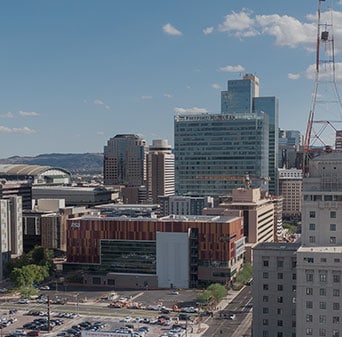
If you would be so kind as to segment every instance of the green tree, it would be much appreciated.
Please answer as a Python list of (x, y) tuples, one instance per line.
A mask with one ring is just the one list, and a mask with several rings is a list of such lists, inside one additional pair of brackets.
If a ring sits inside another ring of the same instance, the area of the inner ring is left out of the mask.
[(207, 289), (212, 295), (213, 299), (217, 302), (218, 302), (224, 298), (227, 294), (227, 290), (225, 286), (221, 284), (217, 283), (213, 283), (215, 284), (211, 284)]
[(245, 263), (243, 267), (238, 273), (236, 277), (236, 282), (243, 284), (246, 284), (252, 277), (252, 267), (251, 263)]
[(33, 285), (33, 283), (38, 283), (42, 281), (47, 277), (49, 276), (48, 267), (44, 266), (40, 266), (33, 264), (29, 264), (31, 265), (27, 265), (20, 268), (14, 268), (11, 274), (11, 279), (13, 283), (16, 288), (28, 287)]

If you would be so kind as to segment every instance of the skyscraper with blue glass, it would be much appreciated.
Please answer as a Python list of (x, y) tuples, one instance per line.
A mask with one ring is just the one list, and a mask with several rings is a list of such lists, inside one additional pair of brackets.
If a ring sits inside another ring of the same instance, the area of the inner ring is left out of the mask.
[[(175, 161), (176, 193), (183, 195), (187, 194), (194, 195), (209, 195), (213, 196), (230, 194), (233, 188), (245, 186), (239, 177), (249, 174), (252, 178), (253, 187), (259, 186), (273, 194), (277, 193), (277, 178), (278, 128), (278, 99), (274, 97), (259, 97), (259, 79), (254, 75), (247, 74), (242, 79), (228, 81), (228, 90), (221, 93), (221, 114), (204, 114), (176, 115), (175, 120)], [(270, 178), (269, 182), (265, 183), (266, 176)]]
[(246, 74), (241, 80), (228, 80), (228, 90), (221, 92), (221, 114), (244, 113), (265, 113), (268, 115), (269, 125), (269, 175), (270, 179), (269, 186), (269, 192), (276, 195), (278, 191), (277, 175), (278, 159), (278, 140), (279, 118), (279, 105), (278, 98), (273, 96), (267, 97), (263, 97), (259, 96), (259, 80), (257, 76), (250, 74)]

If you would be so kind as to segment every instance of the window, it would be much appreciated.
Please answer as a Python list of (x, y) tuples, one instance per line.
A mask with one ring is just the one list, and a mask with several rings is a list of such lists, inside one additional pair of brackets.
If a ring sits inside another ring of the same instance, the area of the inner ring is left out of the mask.
[(313, 302), (311, 301), (306, 301), (306, 308), (309, 309), (313, 308)]
[(264, 267), (268, 267), (269, 265), (269, 261), (267, 260), (263, 260), (263, 265)]
[(313, 276), (315, 276), (311, 273), (307, 273), (306, 276), (306, 281), (311, 282), (313, 282), (314, 278)]
[(268, 331), (265, 331), (264, 329), (263, 333), (263, 337), (269, 337), (269, 335)]
[(336, 231), (336, 224), (330, 224), (330, 231)]
[(280, 285), (280, 283), (277, 287), (278, 291), (283, 291), (283, 285)]
[(310, 223), (309, 226), (309, 230), (315, 230), (315, 224), (314, 223)]
[(326, 302), (319, 302), (319, 308), (322, 309), (326, 309)]
[(294, 274), (296, 273), (292, 274), (292, 280), (296, 280), (296, 274)]
[(264, 279), (268, 279), (268, 275), (269, 277), (268, 272), (263, 272), (263, 277)]
[(309, 314), (307, 314), (306, 317), (306, 322), (313, 322), (313, 315)]
[(278, 320), (277, 322), (277, 326), (283, 326), (283, 321), (282, 320)]
[(330, 211), (330, 218), (336, 218), (336, 211)]
[(322, 328), (320, 328), (319, 331), (319, 336), (326, 336), (326, 329)]
[(322, 324), (326, 323), (326, 316), (324, 315), (320, 315), (319, 318), (319, 323)]
[(282, 309), (281, 308), (277, 308), (277, 313), (278, 315), (282, 315)]
[(315, 211), (310, 211), (309, 214), (310, 219), (311, 218), (315, 218), (316, 214), (315, 215)]
[(333, 310), (340, 310), (340, 303), (336, 302), (334, 302), (333, 305)]
[(311, 328), (306, 328), (306, 335), (312, 335), (313, 333), (313, 329)]
[(263, 296), (263, 302), (268, 302), (268, 296)]
[(279, 303), (283, 303), (283, 298), (284, 297), (280, 296), (278, 297), (277, 298), (277, 302)]
[(334, 263), (340, 263), (340, 259), (338, 258), (334, 258)]
[(335, 297), (339, 297), (340, 295), (340, 289), (333, 289), (333, 296)]
[(263, 325), (268, 325), (268, 319), (263, 319)]
[(277, 259), (277, 266), (278, 268), (282, 268), (284, 265), (284, 261), (279, 259), (278, 261)]
[(320, 288), (319, 292), (320, 294), (320, 296), (326, 296), (326, 289), (324, 288)]
[(336, 244), (336, 237), (330, 237), (330, 244)]
[(283, 279), (283, 273), (278, 273), (278, 279)]
[(326, 258), (322, 258), (321, 257), (320, 262), (325, 263), (327, 262), (327, 259)]
[(319, 274), (319, 278), (320, 282), (327, 282), (327, 274), (328, 273), (324, 272)]
[(340, 323), (340, 319), (339, 316), (333, 316), (332, 322), (335, 324), (339, 324)]
[(313, 295), (313, 288), (306, 288), (306, 295)]
[(340, 337), (340, 335), (339, 330), (335, 330), (335, 328), (332, 332), (332, 336), (335, 337)]
[(333, 282), (336, 283), (340, 283), (340, 274), (334, 274), (333, 277)]
[(267, 307), (263, 307), (263, 314), (268, 314), (269, 312), (269, 308)]
[(269, 285), (267, 284), (263, 284), (263, 290), (269, 290)]
[(283, 337), (283, 332), (277, 332), (277, 337)]
[(315, 236), (309, 236), (309, 243), (315, 243)]

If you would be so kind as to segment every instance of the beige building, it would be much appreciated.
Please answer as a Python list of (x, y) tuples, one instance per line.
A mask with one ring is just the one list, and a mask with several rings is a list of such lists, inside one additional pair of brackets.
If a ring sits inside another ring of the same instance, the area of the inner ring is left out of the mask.
[(147, 156), (147, 176), (148, 198), (152, 203), (158, 203), (158, 196), (165, 196), (174, 195), (175, 191), (175, 182), (174, 155), (171, 150), (171, 146), (169, 145), (167, 140), (153, 140), (152, 144), (149, 148), (149, 152)]
[(232, 191), (232, 201), (223, 203), (219, 205), (219, 208), (207, 209), (203, 209), (203, 214), (218, 215), (235, 215), (242, 214), (244, 221), (244, 234), (246, 238), (246, 261), (252, 261), (251, 249), (256, 243), (265, 242), (275, 242), (275, 227), (274, 204), (272, 200), (262, 197), (260, 188), (239, 188)]
[(280, 168), (282, 169), (278, 169), (279, 185), (279, 191), (283, 198), (283, 216), (287, 218), (300, 218), (301, 214), (302, 188), (303, 181), (303, 177), (302, 170), (294, 168), (288, 169)]
[(309, 162), (308, 176), (304, 177), (303, 188), (302, 227), (302, 246), (298, 249), (297, 258), (297, 336), (342, 336), (342, 204), (342, 152), (332, 152), (330, 153), (322, 153)]

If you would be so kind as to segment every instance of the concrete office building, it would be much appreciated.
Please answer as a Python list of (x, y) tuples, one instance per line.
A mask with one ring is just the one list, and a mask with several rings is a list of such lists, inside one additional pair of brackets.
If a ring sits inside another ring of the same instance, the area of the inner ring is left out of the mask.
[(202, 210), (205, 208), (212, 208), (214, 205), (214, 199), (208, 196), (206, 197), (179, 196), (174, 195), (172, 196), (164, 196), (159, 198), (160, 208), (160, 216), (166, 216), (171, 214), (180, 215), (202, 215)]
[(148, 198), (152, 203), (158, 203), (158, 196), (167, 196), (175, 194), (175, 183), (174, 154), (172, 153), (171, 146), (169, 145), (167, 140), (153, 140), (152, 145), (149, 146), (149, 150), (147, 158), (147, 176)]
[(22, 215), (23, 240), (25, 253), (33, 249), (35, 245), (40, 245), (45, 248), (66, 253), (67, 243), (66, 225), (67, 219), (69, 219), (86, 215), (99, 215), (100, 211), (93, 209), (89, 209), (85, 207), (65, 207), (65, 199), (39, 199), (34, 209), (29, 211), (25, 210)]
[(154, 219), (149, 218), (111, 217), (84, 217), (68, 220), (67, 233), (68, 240), (67, 255), (67, 261), (64, 265), (65, 270), (84, 271), (84, 284), (92, 284), (108, 286), (119, 288), (131, 288), (140, 289), (144, 288), (173, 287), (187, 288), (207, 285), (213, 282), (225, 283), (230, 281), (239, 270), (244, 260), (245, 244), (245, 238), (243, 234), (243, 222), (241, 217), (183, 216), (170, 215), (169, 217)]
[(322, 153), (309, 161), (309, 175), (304, 177), (303, 184), (302, 227), (302, 245), (297, 252), (297, 336), (342, 336), (341, 324), (342, 320), (341, 310), (342, 306), (342, 204), (342, 152), (332, 152), (330, 153)]
[(257, 243), (266, 242), (275, 242), (275, 225), (274, 204), (272, 200), (263, 197), (259, 188), (252, 189), (243, 188), (233, 189), (232, 200), (233, 201), (221, 203), (217, 208), (203, 210), (203, 214), (210, 215), (234, 215), (242, 214), (244, 222), (244, 235), (246, 238), (246, 255), (245, 257), (247, 261), (252, 261), (252, 249)]
[[(233, 189), (244, 186), (243, 178), (246, 173), (259, 178), (269, 177), (269, 165), (268, 161), (269, 155), (269, 124), (267, 114), (263, 113), (237, 114), (203, 114), (181, 115), (175, 116), (175, 147), (176, 195), (213, 196), (231, 195)], [(268, 187), (264, 182), (255, 180), (254, 185), (267, 189)]]
[(66, 186), (32, 186), (32, 195), (34, 200), (43, 199), (65, 199), (65, 206), (82, 206), (91, 207), (97, 205), (104, 204), (112, 202), (112, 191), (102, 186), (90, 187)]
[(6, 199), (0, 199), (0, 238), (1, 242), (0, 249), (1, 256), (0, 257), (0, 280), (4, 280), (4, 267), (10, 260), (12, 256), (14, 258), (22, 255), (23, 251), (22, 223), (22, 200), (20, 196), (13, 196)]
[[(296, 243), (260, 243), (253, 248), (253, 317), (252, 327), (253, 336), (268, 337), (278, 336), (285, 337), (295, 337), (296, 335), (296, 252), (300, 245)], [(304, 334), (297, 336), (306, 336)]]
[(259, 96), (259, 78), (252, 74), (245, 74), (241, 80), (228, 80), (228, 90), (221, 92), (221, 114), (249, 114), (253, 113), (257, 114), (264, 113), (268, 115), (269, 130), (268, 139), (269, 154), (268, 163), (268, 170), (270, 179), (269, 184), (269, 192), (272, 194), (278, 194), (277, 174), (278, 162), (278, 145), (279, 113), (279, 105), (278, 98), (273, 96), (267, 97)]
[(147, 152), (146, 141), (137, 135), (131, 134), (120, 134), (108, 140), (107, 144), (104, 148), (104, 185), (121, 185), (130, 189), (130, 190), (126, 195), (125, 203), (137, 203), (142, 200), (132, 200), (139, 197), (139, 192), (134, 193), (133, 189), (137, 190), (146, 184), (146, 156)]
[(279, 191), (283, 198), (283, 216), (288, 219), (300, 219), (301, 215), (302, 201), (302, 196), (303, 174), (301, 170), (294, 168), (289, 169), (283, 168), (278, 168), (279, 184)]

